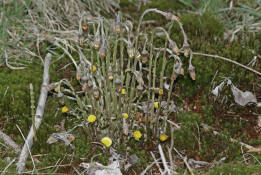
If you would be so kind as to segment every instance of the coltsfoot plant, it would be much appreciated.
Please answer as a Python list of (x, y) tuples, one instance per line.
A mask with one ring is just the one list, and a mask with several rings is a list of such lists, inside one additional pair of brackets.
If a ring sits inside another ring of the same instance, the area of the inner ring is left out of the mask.
[[(101, 17), (92, 20), (92, 25), (88, 25), (82, 20), (80, 24), (80, 39), (76, 46), (69, 43), (64, 48), (58, 39), (55, 46), (61, 47), (71, 59), (76, 67), (76, 79), (79, 83), (75, 87), (66, 79), (51, 84), (48, 89), (53, 89), (62, 105), (62, 111), (68, 115), (74, 115), (79, 119), (79, 123), (84, 124), (86, 129), (91, 128), (92, 134), (106, 146), (117, 145), (125, 142), (130, 139), (134, 139), (138, 141), (146, 141), (152, 138), (163, 141), (167, 140), (168, 136), (166, 132), (168, 120), (168, 115), (173, 112), (178, 111), (172, 100), (171, 94), (175, 80), (179, 76), (184, 74), (182, 59), (184, 53), (184, 58), (190, 57), (189, 67), (188, 71), (193, 79), (195, 79), (195, 69), (191, 64), (192, 53), (189, 47), (188, 40), (179, 18), (171, 13), (167, 13), (156, 9), (149, 9), (144, 12), (140, 18), (136, 32), (131, 21), (123, 21), (119, 12), (116, 19), (113, 23)], [(147, 29), (147, 25), (143, 24), (143, 18), (148, 12), (153, 12), (162, 15), (169, 21), (168, 28), (158, 27)], [(175, 22), (179, 25), (184, 38), (181, 49), (178, 44), (169, 37), (169, 32)], [(172, 74), (170, 77), (166, 77), (165, 72), (166, 64), (168, 59), (174, 59)], [(77, 52), (79, 55), (79, 61), (75, 58), (67, 48)], [(65, 102), (67, 98), (74, 101), (76, 105), (67, 106)], [(154, 40), (160, 40), (165, 39), (165, 44), (156, 46)], [(105, 144), (104, 138), (112, 140), (112, 144)], [(159, 69), (161, 74), (156, 73)]]
[[(87, 19), (83, 13), (79, 25), (79, 38), (78, 43), (70, 42), (56, 37), (53, 44), (62, 49), (67, 56), (71, 59), (76, 69), (76, 79), (79, 83), (73, 86), (70, 81), (66, 79), (50, 84), (49, 89), (53, 89), (63, 106), (62, 111), (69, 115), (77, 116), (80, 125), (86, 129), (91, 131), (96, 141), (101, 141), (106, 147), (111, 146), (117, 146), (131, 139), (141, 142), (149, 141), (153, 138), (159, 141), (164, 141), (168, 139), (167, 129), (168, 123), (176, 127), (178, 126), (169, 120), (169, 115), (178, 110), (173, 101), (172, 92), (174, 83), (178, 76), (185, 76), (185, 71), (183, 67), (184, 60), (188, 58), (188, 68), (187, 72), (192, 80), (196, 80), (196, 75), (195, 68), (192, 64), (193, 55), (198, 55), (211, 57), (224, 60), (238, 65), (260, 75), (260, 73), (252, 69), (241, 64), (223, 57), (212, 55), (193, 52), (190, 48), (189, 42), (181, 21), (178, 17), (171, 13), (167, 13), (156, 9), (146, 9), (140, 18), (136, 29), (132, 22), (128, 20), (124, 21), (119, 12), (115, 21), (108, 20), (102, 17), (92, 18)], [(156, 13), (165, 17), (168, 23), (165, 27), (151, 27), (151, 25), (144, 23), (143, 18), (148, 13)], [(171, 39), (169, 33), (174, 23), (178, 25), (183, 38), (183, 43), (177, 43)], [(167, 63), (171, 58), (173, 61), (171, 76), (167, 76), (165, 71)], [(73, 101), (68, 108), (65, 103), (66, 99)], [(155, 42), (160, 40), (164, 42)], [(104, 138), (109, 141), (105, 142)], [(77, 58), (74, 54), (78, 54)]]

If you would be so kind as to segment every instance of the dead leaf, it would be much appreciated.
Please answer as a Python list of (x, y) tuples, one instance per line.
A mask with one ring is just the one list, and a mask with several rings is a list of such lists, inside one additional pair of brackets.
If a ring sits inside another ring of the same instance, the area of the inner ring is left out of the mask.
[(255, 96), (252, 92), (246, 91), (244, 92), (240, 90), (236, 87), (233, 85), (232, 84), (231, 89), (233, 93), (235, 102), (240, 105), (243, 106), (244, 106), (249, 103), (257, 103), (257, 100)]

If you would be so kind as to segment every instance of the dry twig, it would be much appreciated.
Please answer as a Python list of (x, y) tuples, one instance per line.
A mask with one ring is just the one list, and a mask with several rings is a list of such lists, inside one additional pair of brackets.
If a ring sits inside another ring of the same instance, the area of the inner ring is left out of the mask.
[[(39, 99), (38, 104), (35, 115), (35, 127), (37, 129), (39, 128), (43, 117), (45, 105), (47, 97), (47, 92), (48, 94), (46, 87), (48, 86), (49, 82), (49, 70), (51, 58), (52, 55), (49, 52), (46, 56), (45, 60), (43, 77), (43, 81), (41, 89), (41, 93)], [(31, 125), (30, 131), (28, 135), (22, 150), (20, 156), (19, 154), (19, 159), (17, 164), (17, 168), (18, 174), (22, 174), (22, 173), (24, 169), (27, 158), (29, 153), (29, 149), (32, 147), (34, 135), (34, 127), (32, 126)]]

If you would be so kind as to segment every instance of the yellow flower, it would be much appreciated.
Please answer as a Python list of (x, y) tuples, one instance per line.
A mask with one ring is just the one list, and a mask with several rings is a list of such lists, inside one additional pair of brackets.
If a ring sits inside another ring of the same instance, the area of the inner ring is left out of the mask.
[(167, 140), (168, 138), (168, 136), (167, 135), (163, 133), (164, 134), (160, 134), (160, 140), (163, 142)]
[(126, 90), (124, 89), (122, 89), (121, 92), (122, 95), (126, 95)]
[(138, 140), (139, 139), (143, 136), (142, 135), (140, 131), (136, 130), (135, 132), (134, 130), (133, 137)]
[(112, 143), (112, 140), (108, 137), (103, 137), (101, 140), (101, 141), (106, 147), (110, 147)]
[(154, 108), (157, 108), (155, 109), (159, 108), (159, 102), (154, 102)]
[(57, 91), (58, 93), (59, 88), (57, 87), (54, 89), (56, 93)]
[(129, 117), (127, 113), (124, 113), (122, 114), (125, 119), (127, 119)]
[(92, 67), (92, 71), (95, 72), (96, 72), (97, 68), (94, 64)]
[(70, 110), (69, 109), (67, 106), (65, 106), (63, 107), (62, 108), (62, 113), (66, 113)]
[(159, 95), (163, 95), (163, 91), (164, 93), (163, 89), (158, 88), (160, 89), (158, 91)]
[(96, 116), (94, 115), (89, 115), (87, 121), (88, 119), (88, 122), (92, 123), (96, 121)]

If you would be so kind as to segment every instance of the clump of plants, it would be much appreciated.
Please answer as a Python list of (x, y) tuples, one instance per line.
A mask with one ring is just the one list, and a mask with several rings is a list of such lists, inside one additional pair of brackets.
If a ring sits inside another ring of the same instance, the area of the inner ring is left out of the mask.
[[(48, 93), (57, 97), (60, 105), (60, 111), (65, 116), (75, 117), (73, 126), (69, 129), (62, 125), (59, 133), (52, 133), (46, 143), (51, 144), (60, 141), (75, 151), (74, 140), (78, 139), (74, 133), (76, 128), (80, 127), (87, 135), (87, 141), (100, 146), (104, 152), (113, 156), (112, 165), (121, 155), (117, 154), (123, 147), (125, 153), (133, 147), (144, 148), (148, 147), (152, 150), (151, 155), (154, 161), (140, 174), (144, 174), (155, 164), (161, 173), (174, 174), (178, 169), (178, 161), (182, 160), (191, 174), (194, 174), (191, 167), (211, 165), (207, 162), (198, 162), (192, 159), (187, 160), (186, 153), (178, 151), (174, 146), (174, 138), (183, 141), (175, 146), (187, 145), (194, 149), (196, 144), (189, 143), (198, 141), (197, 145), (201, 151), (200, 141), (192, 133), (195, 129), (200, 135), (199, 125), (201, 118), (198, 114), (190, 114), (186, 115), (189, 121), (185, 122), (186, 117), (182, 115), (175, 117), (184, 125), (176, 124), (171, 115), (183, 109), (177, 106), (173, 92), (176, 81), (181, 76), (189, 76), (192, 81), (196, 80), (196, 69), (193, 65), (193, 55), (204, 56), (222, 60), (246, 69), (258, 75), (261, 73), (237, 62), (221, 56), (194, 52), (190, 46), (188, 37), (180, 19), (172, 13), (154, 9), (148, 9), (143, 12), (137, 24), (124, 18), (119, 11), (115, 19), (108, 19), (92, 11), (103, 8), (97, 7), (97, 3), (104, 5), (108, 13), (115, 13), (114, 4), (108, 4), (104, 1), (90, 2), (88, 7), (83, 5), (81, 1), (71, 1), (67, 4), (64, 0), (46, 7), (44, 2), (36, 1), (31, 5), (38, 8), (40, 13), (28, 10), (32, 19), (39, 18), (39, 14), (43, 15), (43, 21), (36, 23), (31, 29), (37, 37), (37, 51), (28, 53), (40, 58), (44, 63), (48, 59), (43, 60), (40, 55), (39, 44), (43, 43), (48, 56), (49, 66), (51, 58), (51, 54), (58, 58), (56, 61), (65, 56), (72, 61), (61, 69), (65, 69), (71, 63), (75, 69), (75, 75), (50, 84), (44, 83), (41, 90), (45, 92), (45, 100)], [(144, 21), (144, 16), (149, 13), (163, 16), (168, 23), (164, 26), (155, 26), (148, 21)], [(34, 115), (35, 108), (33, 94), (31, 93), (31, 105), (33, 136), (37, 131), (39, 124), (35, 128), (35, 119), (40, 116)], [(177, 36), (183, 36), (177, 40), (173, 39), (170, 34), (174, 25), (178, 26)], [(206, 125), (200, 126), (215, 136), (223, 135)], [(233, 93), (240, 97), (246, 94), (244, 92), (231, 85)], [(89, 169), (89, 165), (100, 167), (101, 165), (93, 163), (92, 159), (90, 164), (80, 163), (81, 168)], [(219, 91), (223, 87), (222, 83), (213, 90), (213, 94), (218, 96)], [(243, 103), (239, 103), (240, 98), (234, 101), (242, 106), (248, 104), (249, 100)], [(55, 10), (62, 13), (65, 17), (56, 16)], [(8, 65), (8, 56), (5, 56), (5, 64)], [(19, 171), (24, 169), (25, 161), (21, 161), (23, 166)], [(257, 104), (257, 99), (249, 101)], [(212, 123), (212, 119), (208, 119), (207, 123)], [(156, 148), (159, 154), (154, 155)], [(180, 131), (174, 133), (175, 128)], [(237, 142), (233, 139), (229, 138), (230, 141)], [(174, 157), (172, 151), (177, 153)], [(144, 156), (144, 151), (139, 153)], [(137, 159), (134, 154), (132, 159)], [(206, 147), (206, 143), (201, 147)], [(120, 169), (115, 169), (118, 173)]]
[[(116, 148), (122, 145), (129, 146), (130, 140), (134, 140), (138, 143), (151, 143), (156, 145), (160, 142), (164, 142), (170, 138), (172, 143), (173, 136), (169, 136), (174, 132), (169, 132), (170, 128), (180, 129), (180, 126), (169, 119), (169, 115), (180, 110), (175, 104), (173, 100), (173, 86), (178, 76), (186, 76), (183, 66), (184, 60), (188, 59), (188, 68), (186, 72), (192, 80), (196, 80), (196, 75), (195, 68), (192, 63), (193, 55), (198, 55), (211, 57), (227, 61), (240, 66), (260, 75), (258, 71), (226, 58), (220, 56), (193, 52), (190, 48), (189, 42), (185, 31), (179, 18), (173, 14), (154, 9), (149, 9), (144, 11), (139, 20), (136, 30), (132, 22), (128, 20), (124, 21), (119, 13), (115, 21), (110, 21), (102, 17), (98, 17), (92, 21), (87, 21), (92, 25), (88, 25), (83, 16), (79, 24), (79, 43), (73, 44), (59, 40), (54, 41), (54, 45), (62, 49), (67, 56), (71, 59), (76, 71), (75, 79), (79, 82), (73, 84), (66, 79), (50, 84), (48, 88), (55, 91), (61, 105), (61, 111), (66, 115), (75, 116), (78, 120), (77, 126), (83, 127), (88, 133), (92, 133), (91, 137), (95, 143), (99, 142), (106, 147), (112, 147)], [(151, 27), (143, 21), (143, 17), (148, 13), (156, 13), (165, 17), (169, 23), (165, 27)], [(174, 23), (177, 23), (184, 39), (182, 43), (177, 43), (171, 39), (169, 34)], [(166, 76), (166, 68), (168, 60), (173, 60), (172, 71), (170, 76)], [(187, 160), (175, 149), (174, 149), (185, 162)], [(175, 170), (171, 164), (173, 173)], [(166, 165), (165, 169), (170, 171)], [(173, 144), (172, 145), (169, 150), (172, 150)], [(158, 150), (163, 150), (160, 146)], [(191, 169), (187, 163), (188, 169)]]
[[(76, 79), (78, 83), (75, 87), (66, 79), (51, 84), (49, 88), (55, 90), (60, 102), (63, 106), (61, 111), (69, 115), (75, 115), (79, 120), (79, 124), (82, 124), (87, 130), (91, 130), (96, 140), (100, 141), (106, 146), (116, 146), (120, 144), (125, 143), (130, 139), (134, 139), (138, 141), (149, 141), (153, 138), (165, 141), (168, 137), (166, 133), (168, 121), (168, 115), (178, 110), (171, 98), (174, 82), (178, 76), (184, 75), (183, 63), (181, 57), (192, 57), (187, 38), (179, 18), (172, 14), (154, 9), (147, 9), (141, 17), (136, 31), (133, 30), (133, 25), (131, 21), (122, 21), (119, 13), (113, 27), (109, 26), (109, 21), (101, 17), (93, 21), (93, 25), (89, 26), (83, 22), (80, 24), (81, 30), (79, 45), (76, 50), (79, 55), (79, 61), (77, 61), (67, 49), (65, 53), (71, 58), (76, 69)], [(162, 15), (170, 22), (167, 30), (162, 27), (157, 27), (149, 31), (145, 31), (146, 26), (143, 22), (143, 16), (149, 12), (153, 12)], [(169, 36), (168, 31), (170, 31), (174, 22), (178, 23), (185, 39), (180, 48)], [(174, 60), (171, 77), (166, 77), (165, 71), (167, 60), (172, 59)], [(190, 61), (188, 71), (193, 79), (195, 79), (195, 69)], [(162, 44), (157, 48), (154, 42), (157, 38)], [(67, 106), (66, 101), (73, 100), (75, 104), (70, 103), (71, 106)], [(57, 45), (64, 49), (62, 45)], [(160, 73), (156, 72), (160, 69)]]

